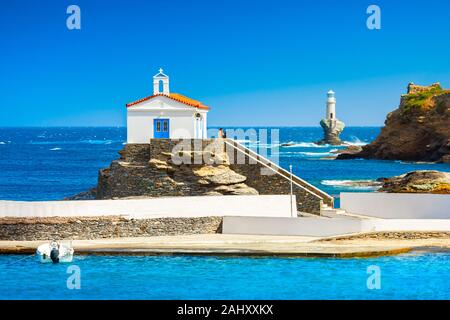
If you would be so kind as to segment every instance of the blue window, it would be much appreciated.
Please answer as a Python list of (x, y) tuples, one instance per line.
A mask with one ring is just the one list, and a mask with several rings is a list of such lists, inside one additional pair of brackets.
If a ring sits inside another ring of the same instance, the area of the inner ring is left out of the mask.
[(169, 132), (170, 128), (169, 123), (169, 119), (154, 119), (154, 138), (158, 138), (167, 139), (170, 137)]

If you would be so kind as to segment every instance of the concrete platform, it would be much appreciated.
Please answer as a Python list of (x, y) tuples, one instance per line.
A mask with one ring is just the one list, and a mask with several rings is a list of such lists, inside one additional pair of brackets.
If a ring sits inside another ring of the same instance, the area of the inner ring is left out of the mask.
[[(141, 238), (124, 238), (89, 240), (76, 240), (72, 242), (76, 254), (115, 254), (124, 255), (128, 254), (145, 255), (213, 255), (240, 256), (278, 256), (301, 257), (364, 257), (386, 255), (408, 252), (419, 247), (423, 248), (433, 246), (450, 248), (449, 237), (436, 243), (436, 239), (422, 239), (420, 243), (412, 241), (391, 241), (387, 243), (375, 241), (365, 241), (361, 239), (355, 242), (350, 240), (341, 240), (334, 242), (328, 238), (289, 236), (267, 236), (211, 234), (206, 235), (172, 236)], [(38, 246), (46, 241), (0, 241), (0, 253), (7, 254), (33, 254)]]

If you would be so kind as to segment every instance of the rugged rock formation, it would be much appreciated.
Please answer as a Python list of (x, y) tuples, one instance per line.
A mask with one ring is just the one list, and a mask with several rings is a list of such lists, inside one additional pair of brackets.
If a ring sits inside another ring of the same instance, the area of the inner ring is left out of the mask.
[(319, 122), (324, 131), (324, 139), (318, 142), (318, 144), (320, 144), (341, 145), (342, 141), (340, 140), (339, 136), (344, 129), (345, 127), (344, 123), (339, 120), (323, 119)]
[(95, 197), (97, 199), (130, 199), (156, 197), (211, 195), (288, 195), (292, 191), (296, 198), (297, 211), (319, 214), (322, 204), (333, 207), (333, 198), (304, 181), (294, 176), (292, 185), (289, 173), (266, 159), (254, 154), (250, 150), (231, 140), (217, 139), (188, 139), (184, 140), (166, 139), (152, 139), (149, 144), (127, 144), (120, 152), (120, 159), (112, 161), (108, 168), (100, 170), (96, 190), (74, 196), (70, 199), (86, 199)]
[(402, 175), (389, 178), (382, 178), (377, 180), (383, 182), (383, 187), (377, 191), (396, 193), (423, 193), (446, 194), (450, 194), (450, 173), (428, 170), (414, 171)]
[(445, 90), (437, 83), (430, 86), (420, 86), (410, 83), (408, 87), (408, 94), (402, 95), (399, 108), (388, 114), (383, 128), (377, 139), (368, 145), (364, 146), (361, 152), (342, 154), (336, 159), (348, 159), (357, 158), (413, 161), (450, 162), (450, 90)]
[[(237, 173), (230, 168), (225, 154), (214, 153), (210, 151), (188, 152), (183, 151), (176, 155), (164, 151), (150, 152), (154, 157), (144, 158), (148, 153), (145, 149), (151, 147), (144, 145), (128, 145), (120, 152), (121, 158), (112, 162), (109, 168), (104, 169), (99, 172), (99, 180), (96, 193), (98, 199), (111, 199), (137, 197), (180, 196), (236, 194), (243, 195), (251, 195), (258, 194), (257, 190), (245, 184), (247, 177)], [(202, 159), (201, 164), (195, 164), (195, 159)], [(176, 159), (182, 159), (184, 163), (177, 163)], [(209, 160), (203, 161), (206, 156)]]
[(82, 192), (72, 196), (64, 198), (63, 200), (94, 200), (96, 199), (96, 195), (97, 189), (95, 188), (93, 188), (89, 190), (88, 191)]

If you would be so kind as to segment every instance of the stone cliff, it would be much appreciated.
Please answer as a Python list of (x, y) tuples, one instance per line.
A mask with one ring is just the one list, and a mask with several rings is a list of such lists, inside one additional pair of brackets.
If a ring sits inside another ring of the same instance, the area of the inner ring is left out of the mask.
[(444, 90), (438, 82), (430, 86), (420, 86), (409, 83), (407, 94), (402, 95), (399, 108), (388, 114), (384, 126), (376, 140), (365, 146), (359, 152), (340, 154), (337, 159), (364, 158), (369, 159), (401, 160), (412, 161), (450, 162), (450, 90)]
[[(226, 155), (220, 152), (216, 153), (212, 149), (208, 151), (180, 151), (179, 158), (184, 164), (175, 163), (171, 152), (176, 142), (169, 140), (161, 140), (151, 145), (128, 144), (120, 153), (121, 158), (112, 162), (109, 168), (100, 170), (96, 195), (96, 199), (111, 199), (137, 197), (182, 196), (209, 195), (244, 195), (259, 194), (256, 190), (244, 184), (248, 178), (230, 169)], [(202, 161), (194, 161), (199, 158)]]

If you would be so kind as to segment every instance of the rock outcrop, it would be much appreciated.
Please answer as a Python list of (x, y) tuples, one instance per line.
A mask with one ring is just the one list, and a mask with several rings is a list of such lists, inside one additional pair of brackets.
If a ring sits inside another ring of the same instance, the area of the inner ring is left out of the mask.
[(99, 171), (98, 180), (96, 190), (76, 195), (71, 199), (85, 199), (94, 197), (98, 199), (135, 199), (155, 197), (162, 197), (216, 195), (287, 195), (291, 192), (295, 195), (298, 211), (319, 214), (323, 204), (333, 207), (333, 198), (327, 194), (295, 176), (292, 184), (289, 173), (268, 160), (255, 154), (250, 150), (231, 140), (219, 139), (152, 139), (149, 144), (126, 144), (120, 152), (120, 158), (111, 162), (110, 166)]
[(336, 154), (338, 156), (343, 154), (350, 155), (356, 154), (362, 151), (363, 150), (361, 146), (350, 145), (344, 149), (342, 149), (331, 151), (332, 154)]
[(446, 194), (450, 194), (450, 173), (427, 170), (423, 170), (421, 171), (413, 171), (402, 175), (389, 178), (382, 178), (377, 180), (383, 183), (383, 186), (377, 191), (393, 193), (423, 193)]
[(345, 124), (341, 121), (339, 120), (323, 119), (319, 122), (324, 131), (324, 138), (317, 143), (320, 144), (340, 145), (343, 143), (342, 142), (339, 136), (345, 128)]
[(96, 199), (96, 195), (97, 189), (95, 188), (93, 188), (89, 190), (88, 191), (82, 192), (72, 196), (64, 198), (63, 200), (94, 200)]
[(362, 151), (355, 153), (340, 154), (336, 159), (349, 159), (358, 158), (415, 161), (440, 162), (450, 163), (450, 90), (445, 90), (437, 83), (430, 86), (420, 86), (410, 83), (407, 94), (402, 95), (399, 108), (388, 114), (385, 124), (376, 140), (363, 147)]
[[(172, 196), (217, 195), (226, 195), (230, 194), (251, 195), (258, 194), (257, 190), (245, 184), (247, 177), (233, 171), (228, 164), (226, 154), (221, 154), (208, 151), (189, 152), (183, 151), (176, 155), (165, 151), (151, 152), (152, 156), (140, 158), (144, 155), (150, 155), (145, 149), (151, 147), (147, 145), (128, 145), (120, 152), (121, 158), (112, 162), (109, 168), (100, 170), (96, 195), (96, 199), (116, 199), (120, 198)], [(201, 164), (195, 164), (196, 157), (202, 159)], [(183, 163), (177, 163), (176, 159), (183, 159)], [(205, 157), (211, 161), (204, 161)]]

